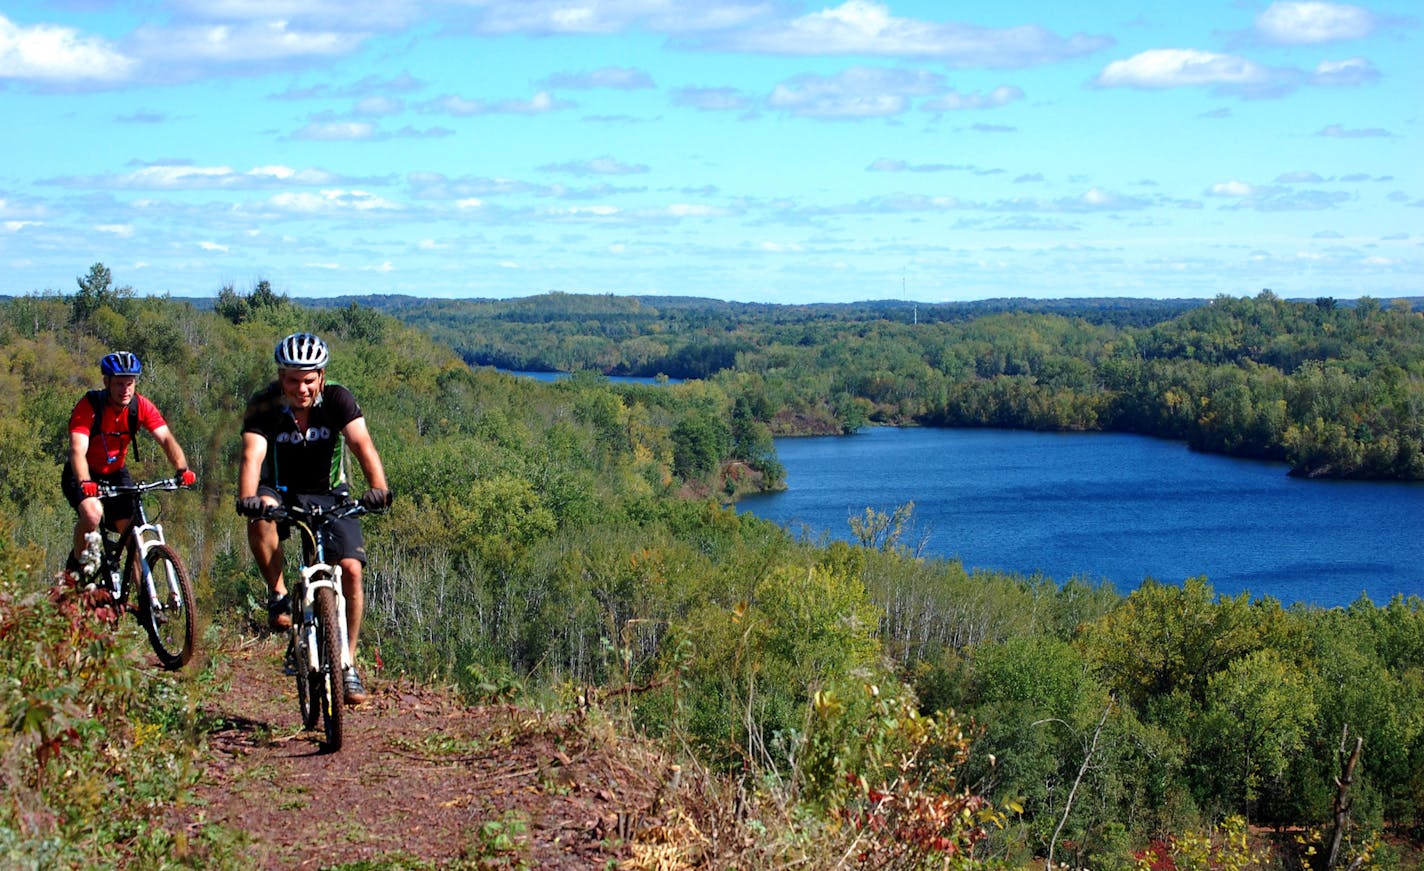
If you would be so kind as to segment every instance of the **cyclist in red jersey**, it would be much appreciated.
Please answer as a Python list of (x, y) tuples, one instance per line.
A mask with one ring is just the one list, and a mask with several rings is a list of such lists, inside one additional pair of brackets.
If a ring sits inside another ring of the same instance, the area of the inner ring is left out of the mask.
[(79, 572), (87, 534), (95, 532), (106, 515), (119, 531), (126, 528), (132, 515), (132, 500), (127, 497), (105, 500), (99, 499), (99, 484), (122, 485), (134, 483), (126, 465), (128, 449), (139, 428), (148, 430), (161, 446), (182, 486), (192, 486), (197, 478), (187, 466), (185, 454), (155, 404), (136, 392), (136, 379), (143, 369), (138, 357), (127, 351), (117, 351), (104, 356), (100, 362), (104, 388), (85, 395), (75, 406), (69, 422), (69, 453), (61, 478), (62, 491), (77, 514), (72, 546), (65, 568), (72, 572)]

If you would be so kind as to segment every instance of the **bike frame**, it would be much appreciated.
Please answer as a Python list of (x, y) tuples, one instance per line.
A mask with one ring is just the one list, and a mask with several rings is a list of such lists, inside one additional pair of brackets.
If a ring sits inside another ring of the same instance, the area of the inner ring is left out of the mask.
[[(161, 523), (149, 519), (142, 499), (145, 493), (158, 490), (176, 490), (180, 488), (176, 477), (128, 486), (100, 485), (100, 499), (130, 495), (134, 498), (135, 509), (128, 528), (120, 534), (105, 516), (99, 525), (104, 549), (103, 558), (104, 567), (109, 573), (111, 592), (116, 599), (122, 599), (126, 593), (124, 586), (126, 579), (118, 562), (120, 553), (128, 549), (133, 559), (138, 561), (140, 574), (150, 601), (158, 601), (158, 595), (147, 557), (153, 546), (166, 543)], [(109, 532), (115, 533), (117, 537), (110, 539)]]
[(358, 503), (347, 503), (330, 509), (312, 508), (293, 510), (284, 506), (270, 507), (264, 515), (274, 519), (284, 519), (301, 530), (304, 537), (298, 569), (298, 581), (295, 585), (294, 605), (300, 608), (293, 622), (292, 632), (302, 631), (303, 637), (299, 640), (307, 656), (306, 667), (312, 672), (320, 669), (318, 645), (314, 636), (315, 626), (313, 608), (317, 591), (323, 588), (331, 589), (335, 597), (338, 633), (341, 651), (341, 671), (343, 676), (354, 665), (349, 648), (349, 635), (341, 565), (327, 562), (325, 556), (325, 522), (329, 519), (338, 519), (367, 513)]
[(341, 565), (327, 563), (324, 554), (324, 526), (318, 516), (315, 528), (301, 521), (295, 521), (312, 543), (313, 559), (308, 561), (304, 552), (299, 566), (300, 620), (295, 622), (293, 628), (299, 624), (307, 635), (304, 646), (307, 654), (309, 671), (319, 670), (318, 645), (314, 636), (315, 627), (313, 608), (317, 591), (322, 588), (332, 589), (335, 597), (341, 653), (341, 667), (343, 676), (353, 665), (349, 649), (345, 598), (343, 590)]

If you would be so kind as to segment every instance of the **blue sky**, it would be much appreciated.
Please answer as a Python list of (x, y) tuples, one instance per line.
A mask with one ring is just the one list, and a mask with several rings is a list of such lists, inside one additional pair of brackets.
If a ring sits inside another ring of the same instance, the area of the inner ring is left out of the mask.
[(832, 5), (750, 0), (184, 0), (137, 3), (9, 0), (0, 11), (0, 238), (0, 294), (71, 291), (95, 261), (140, 293), (212, 297), (226, 284), (246, 293), (261, 279), (293, 297), (392, 292), (427, 297), (515, 297), (545, 292), (689, 295), (776, 303), (1099, 296), (1198, 297), (1254, 295), (1266, 287), (1285, 297), (1424, 296), (1424, 32), (1416, 0), (1347, 3), (1202, 0), (1189, 4), (1004, 0), (993, 4), (852, 0)]

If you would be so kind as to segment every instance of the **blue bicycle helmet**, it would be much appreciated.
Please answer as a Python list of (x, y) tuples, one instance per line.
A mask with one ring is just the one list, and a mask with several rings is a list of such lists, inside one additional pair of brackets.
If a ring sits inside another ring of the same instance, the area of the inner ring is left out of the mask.
[(115, 351), (102, 358), (100, 365), (101, 371), (104, 376), (129, 375), (136, 376), (142, 373), (142, 366), (140, 360), (135, 354), (125, 351)]

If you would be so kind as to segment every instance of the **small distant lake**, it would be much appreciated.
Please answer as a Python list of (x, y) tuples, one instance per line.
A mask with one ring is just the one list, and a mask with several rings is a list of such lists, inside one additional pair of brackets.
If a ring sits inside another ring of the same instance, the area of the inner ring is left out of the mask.
[(1063, 434), (981, 429), (880, 428), (845, 436), (777, 439), (775, 448), (787, 471), (788, 491), (745, 498), (737, 507), (801, 533), (851, 540), (848, 518), (870, 507), (888, 513), (913, 500), (914, 518), (927, 556), (958, 557), (966, 566), (1029, 575), (1039, 572), (1061, 582), (1072, 577), (1109, 581), (1125, 594), (1147, 577), (1173, 584), (1204, 574), (1218, 594), (1242, 593), (1329, 607), (1351, 603), (1363, 593), (1380, 605), (1396, 594), (1424, 596), (1424, 484), (1307, 480), (1288, 477), (1284, 465), (1191, 452), (1181, 443), (1123, 434)]
[[(498, 369), (497, 371), (520, 377), (525, 377), (544, 382), (553, 382), (570, 378), (572, 373), (560, 371), (541, 371)], [(640, 376), (601, 376), (614, 383), (641, 384), (653, 385), (682, 383), (683, 379), (663, 376), (646, 377)]]

